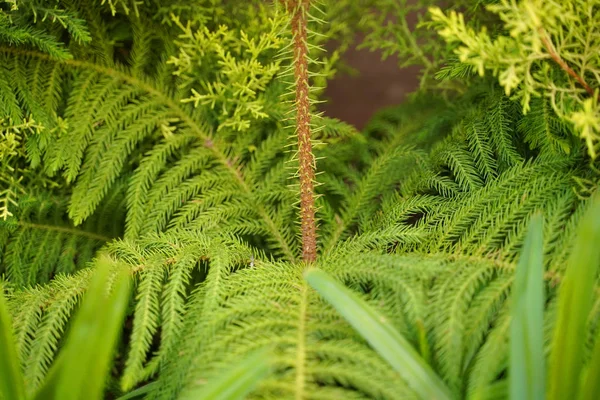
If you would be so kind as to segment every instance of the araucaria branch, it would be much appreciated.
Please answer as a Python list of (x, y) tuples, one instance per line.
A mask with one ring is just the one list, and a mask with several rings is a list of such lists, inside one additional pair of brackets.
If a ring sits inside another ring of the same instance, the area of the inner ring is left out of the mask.
[(287, 5), (292, 14), (291, 27), (293, 38), (295, 93), (296, 117), (296, 130), (298, 141), (298, 151), (300, 186), (300, 212), (302, 243), (302, 256), (304, 261), (309, 263), (316, 261), (316, 230), (314, 184), (315, 174), (315, 162), (311, 143), (308, 68), (307, 27), (307, 16), (310, 0), (290, 0)]

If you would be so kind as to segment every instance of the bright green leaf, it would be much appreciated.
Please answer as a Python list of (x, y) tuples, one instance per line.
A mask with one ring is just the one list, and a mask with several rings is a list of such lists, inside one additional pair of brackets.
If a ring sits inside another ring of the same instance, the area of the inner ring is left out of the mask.
[(317, 269), (309, 269), (305, 274), (306, 279), (312, 287), (320, 293), (370, 344), (406, 381), (421, 398), (430, 400), (437, 399), (450, 399), (450, 391), (443, 382), (419, 355), (409, 342), (390, 326), (389, 322), (353, 293), (324, 272)]
[(198, 388), (189, 390), (181, 396), (181, 400), (190, 400), (194, 399), (211, 400), (229, 400), (244, 399), (270, 371), (271, 363), (268, 353), (265, 349), (260, 349), (249, 355), (243, 360), (227, 369), (216, 380)]
[(511, 400), (543, 400), (545, 396), (545, 370), (543, 332), (544, 295), (543, 268), (543, 221), (541, 215), (536, 215), (531, 222), (517, 268), (512, 297), (512, 318), (510, 332), (510, 367), (509, 372)]
[(586, 214), (582, 218), (578, 233), (567, 264), (567, 270), (559, 292), (558, 316), (554, 333), (550, 363), (548, 399), (562, 400), (572, 398), (578, 392), (583, 364), (584, 346), (586, 331), (586, 324), (592, 305), (598, 266), (600, 261), (600, 198), (597, 197)]
[(24, 383), (20, 367), (20, 364), (14, 342), (11, 320), (6, 306), (6, 302), (0, 286), (0, 396), (5, 399), (18, 400), (25, 398), (25, 394)]
[(112, 293), (107, 297), (106, 292), (111, 282), (110, 277), (110, 262), (106, 259), (100, 259), (97, 264), (97, 271), (84, 298), (82, 305), (76, 316), (67, 338), (65, 346), (49, 373), (45, 384), (36, 395), (38, 399), (48, 399), (73, 400), (82, 399), (91, 400), (102, 399), (105, 381), (108, 374), (114, 350), (118, 340), (130, 293), (130, 282), (126, 271), (121, 271), (112, 282)]

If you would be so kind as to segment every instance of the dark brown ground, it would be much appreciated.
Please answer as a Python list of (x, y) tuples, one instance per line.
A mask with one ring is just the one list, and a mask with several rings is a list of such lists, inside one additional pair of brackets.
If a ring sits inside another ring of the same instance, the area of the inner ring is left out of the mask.
[(418, 84), (417, 78), (418, 68), (405, 68), (401, 70), (398, 66), (396, 57), (392, 56), (381, 62), (381, 52), (371, 52), (365, 49), (361, 50), (351, 49), (344, 56), (344, 61), (360, 73), (356, 76), (351, 76), (339, 73), (330, 83), (325, 93), (328, 102), (321, 107), (326, 115), (340, 119), (362, 129), (367, 121), (372, 117), (375, 112), (383, 107), (399, 104), (405, 98), (406, 94), (411, 92), (417, 88)]

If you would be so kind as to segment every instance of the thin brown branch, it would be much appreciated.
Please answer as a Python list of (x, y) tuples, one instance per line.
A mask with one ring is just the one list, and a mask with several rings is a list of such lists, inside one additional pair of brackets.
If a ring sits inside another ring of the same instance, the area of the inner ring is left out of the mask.
[(576, 80), (586, 91), (590, 96), (594, 96), (594, 90), (591, 86), (586, 83), (584, 79), (573, 70), (560, 56), (556, 51), (549, 37), (543, 28), (539, 28), (539, 32), (541, 36), (542, 43), (543, 43), (550, 56), (565, 72)]
[(287, 5), (292, 13), (291, 26), (293, 38), (295, 92), (296, 118), (296, 130), (298, 141), (298, 151), (300, 186), (300, 212), (302, 243), (302, 257), (305, 262), (311, 263), (316, 260), (316, 229), (314, 183), (315, 177), (315, 161), (312, 149), (310, 125), (310, 112), (308, 66), (307, 29), (307, 16), (310, 0), (288, 0)]

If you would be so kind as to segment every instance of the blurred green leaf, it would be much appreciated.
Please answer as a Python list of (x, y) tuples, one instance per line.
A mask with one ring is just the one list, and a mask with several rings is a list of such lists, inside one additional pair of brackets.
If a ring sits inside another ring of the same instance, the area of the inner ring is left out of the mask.
[(581, 391), (579, 396), (579, 400), (596, 400), (600, 393), (600, 332), (598, 333), (591, 360), (588, 367)]
[[(111, 283), (111, 261), (101, 258), (97, 263), (97, 271), (84, 298), (82, 305), (75, 317), (67, 338), (65, 346), (50, 371), (44, 385), (36, 395), (36, 399), (45, 400), (49, 399), (72, 400), (82, 399), (91, 400), (102, 399), (105, 381), (108, 374), (114, 351), (121, 329), (130, 294), (130, 280), (127, 272), (123, 269), (117, 273)], [(112, 292), (107, 297), (107, 289), (112, 286)]]
[(205, 400), (229, 400), (244, 399), (258, 384), (263, 378), (269, 374), (271, 365), (271, 361), (267, 349), (259, 349), (249, 355), (244, 359), (229, 368), (215, 380), (203, 386), (189, 390), (182, 395), (179, 399), (192, 400), (200, 399)]
[(383, 358), (402, 376), (415, 392), (419, 394), (421, 398), (430, 400), (437, 399), (451, 399), (450, 391), (443, 382), (420, 356), (416, 350), (379, 314), (352, 292), (323, 271), (316, 269), (309, 269), (305, 274), (306, 281), (316, 290), (362, 335), (379, 354)]
[(596, 197), (592, 201), (591, 207), (582, 218), (574, 245), (571, 251), (564, 279), (559, 291), (558, 315), (555, 328), (550, 359), (550, 363), (548, 399), (562, 400), (572, 398), (577, 395), (580, 382), (580, 374), (582, 370), (586, 329), (586, 324), (592, 305), (598, 266), (600, 262), (600, 198)]
[(158, 384), (156, 381), (154, 381), (136, 389), (116, 399), (119, 400), (128, 400), (135, 399), (144, 395), (150, 392), (156, 388)]
[(545, 396), (545, 370), (543, 329), (544, 321), (543, 317), (544, 311), (543, 250), (543, 220), (541, 215), (535, 215), (531, 222), (516, 271), (516, 276), (512, 294), (512, 319), (510, 329), (510, 367), (509, 371), (510, 389), (510, 399), (515, 400), (543, 400)]
[(10, 315), (7, 309), (5, 298), (0, 286), (0, 397), (12, 400), (20, 400), (25, 398), (24, 382), (20, 367), (20, 363), (15, 346)]

